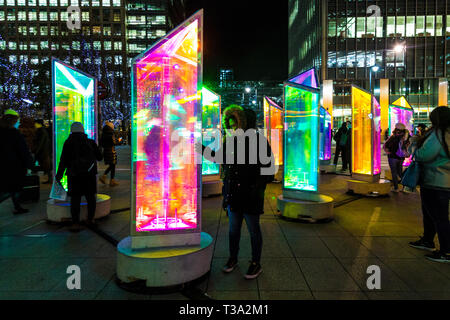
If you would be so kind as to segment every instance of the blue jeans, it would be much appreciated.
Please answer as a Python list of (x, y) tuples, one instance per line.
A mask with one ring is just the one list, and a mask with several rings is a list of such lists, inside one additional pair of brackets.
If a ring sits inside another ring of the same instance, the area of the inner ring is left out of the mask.
[(392, 180), (394, 185), (394, 189), (397, 190), (398, 190), (398, 183), (399, 183), (398, 179), (399, 177), (401, 178), (402, 177), (403, 169), (402, 167), (403, 161), (399, 159), (389, 158), (388, 157), (388, 161), (392, 176)]
[(251, 238), (252, 256), (252, 261), (259, 263), (261, 258), (262, 246), (263, 241), (259, 222), (260, 218), (260, 214), (253, 215), (249, 214), (245, 214), (234, 212), (230, 210), (230, 206), (228, 206), (229, 228), (229, 245), (230, 257), (236, 259), (238, 258), (239, 246), (241, 231), (242, 223), (244, 218)]

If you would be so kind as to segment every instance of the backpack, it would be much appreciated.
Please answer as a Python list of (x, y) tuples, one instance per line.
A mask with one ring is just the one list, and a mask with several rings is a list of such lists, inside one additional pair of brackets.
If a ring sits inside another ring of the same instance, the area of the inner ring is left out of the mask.
[(342, 147), (346, 146), (348, 135), (348, 133), (344, 133), (346, 134), (342, 134), (341, 139), (340, 137), (339, 145)]
[(94, 151), (91, 146), (89, 140), (86, 140), (86, 143), (80, 143), (75, 149), (74, 160), (73, 158), (71, 169), (72, 175), (76, 176), (81, 175), (86, 175), (92, 172), (94, 167), (97, 160)]

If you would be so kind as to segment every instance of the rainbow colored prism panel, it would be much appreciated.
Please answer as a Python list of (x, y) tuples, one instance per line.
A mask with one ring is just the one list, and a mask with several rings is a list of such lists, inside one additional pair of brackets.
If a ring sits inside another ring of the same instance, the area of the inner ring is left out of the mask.
[(285, 84), (284, 89), (285, 112), (284, 151), (284, 173), (283, 186), (285, 189), (302, 191), (318, 191), (319, 135), (319, 105), (320, 93), (316, 90), (290, 84)]
[(264, 130), (267, 138), (271, 146), (272, 151), (274, 154), (275, 161), (275, 165), (283, 165), (283, 110), (275, 103), (269, 98), (265, 97), (263, 102), (264, 106)]
[(319, 88), (319, 83), (314, 68), (311, 69), (306, 71), (290, 79), (289, 81), (298, 84), (314, 88)]
[(373, 174), (376, 175), (381, 172), (381, 107), (379, 103), (376, 98), (372, 96), (373, 103), (372, 107), (373, 113), (373, 128), (374, 126), (373, 135), (373, 140), (372, 138), (373, 143), (372, 148), (373, 146)]
[(199, 198), (201, 183), (201, 170), (195, 159), (194, 143), (201, 140), (201, 23), (202, 15), (197, 15), (188, 23), (184, 23), (151, 48), (133, 60), (132, 117), (132, 145), (133, 185), (133, 213), (136, 219), (136, 232), (148, 232), (197, 229), (199, 225)]
[(355, 87), (352, 87), (352, 172), (359, 174), (374, 175), (373, 164), (375, 162), (373, 158), (373, 141), (375, 129), (373, 119), (374, 115), (372, 112), (372, 94)]
[[(202, 129), (203, 145), (210, 147), (212, 150), (216, 150), (220, 148), (220, 141), (218, 138), (217, 133), (221, 128), (221, 113), (220, 96), (204, 87), (202, 89)], [(220, 170), (220, 165), (203, 158), (202, 163), (202, 175), (218, 175)]]
[[(413, 110), (411, 109), (401, 107), (393, 105), (389, 105), (389, 130), (391, 135), (395, 128), (395, 124), (399, 123), (403, 123), (408, 131), (413, 135), (414, 129), (413, 120)], [(403, 166), (408, 167), (411, 162), (411, 157), (404, 159)]]
[[(64, 143), (70, 135), (70, 128), (73, 122), (81, 122), (89, 139), (97, 140), (96, 122), (97, 116), (97, 111), (95, 95), (96, 82), (95, 78), (87, 75), (67, 65), (56, 60), (52, 59), (53, 121), (53, 164), (55, 172), (59, 165), (61, 155)], [(65, 174), (61, 182), (67, 191), (67, 178)]]
[(319, 158), (321, 160), (331, 160), (331, 116), (325, 108), (321, 107), (320, 110), (320, 134), (319, 141), (320, 139)]

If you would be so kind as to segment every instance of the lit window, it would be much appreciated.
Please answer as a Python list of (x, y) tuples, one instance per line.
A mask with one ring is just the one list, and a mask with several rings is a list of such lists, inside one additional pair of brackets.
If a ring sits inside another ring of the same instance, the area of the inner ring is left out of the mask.
[(5, 19), (5, 12), (4, 11), (0, 11), (0, 21), (4, 21)]
[(15, 6), (15, 0), (7, 0), (7, 5), (10, 6)]
[(82, 21), (89, 21), (89, 12), (84, 12), (83, 10), (82, 15)]
[(426, 35), (429, 36), (434, 36), (435, 34), (435, 16), (427, 16), (426, 19)]
[(102, 6), (110, 6), (111, 5), (110, 0), (103, 0), (102, 4), (104, 5)]
[(58, 27), (54, 26), (51, 26), (50, 29), (50, 35), (54, 36), (57, 35), (58, 35)]
[(328, 21), (328, 37), (335, 37), (336, 35), (336, 20), (334, 19), (332, 19)]
[(26, 36), (27, 34), (27, 27), (25, 26), (19, 26), (18, 28), (18, 32), (23, 35)]
[(39, 14), (39, 20), (42, 21), (47, 21), (47, 12), (45, 11), (40, 11)]
[(68, 6), (69, 5), (68, 2), (70, 1), (66, 0), (60, 0), (60, 6)]
[(112, 57), (111, 56), (107, 56), (106, 58), (105, 56), (105, 62), (108, 63), (112, 63)]
[(99, 26), (93, 26), (93, 34), (101, 34), (101, 27)]
[(83, 26), (82, 29), (82, 33), (85, 35), (90, 35), (90, 30), (89, 26)]
[(19, 6), (25, 6), (26, 4), (26, 0), (18, 0), (17, 3)]
[(104, 25), (103, 30), (103, 32), (105, 36), (110, 36), (111, 34), (111, 27), (107, 26), (109, 27), (105, 27)]
[(166, 33), (166, 31), (164, 30), (156, 30), (156, 36), (159, 37), (163, 37)]
[(94, 46), (94, 49), (97, 50), (101, 50), (101, 42), (99, 41), (95, 41), (93, 42)]
[(388, 15), (387, 20), (387, 36), (390, 37), (394, 37), (395, 35), (395, 17), (389, 17)]
[(20, 42), (19, 47), (20, 50), (28, 50), (28, 45), (26, 43)]
[(117, 65), (122, 63), (122, 56), (114, 56), (114, 63)]
[(57, 0), (49, 0), (50, 2), (50, 6), (58, 6)]
[(48, 34), (48, 27), (46, 26), (41, 26), (40, 29), (40, 35), (43, 36), (47, 36)]
[(26, 18), (26, 11), (19, 11), (18, 14), (18, 20), (20, 21), (24, 21), (28, 20)]
[(47, 6), (47, 0), (39, 0), (39, 6)]
[(10, 41), (8, 44), (8, 48), (11, 50), (16, 50), (17, 48), (17, 43), (15, 42)]
[(81, 64), (80, 63), (80, 58), (76, 57), (73, 59), (74, 66), (75, 65)]
[(106, 50), (111, 50), (111, 41), (104, 41), (103, 46), (105, 51)]
[(164, 16), (156, 16), (156, 20), (157, 24), (165, 24), (166, 22), (166, 17)]
[(80, 50), (80, 42), (78, 41), (72, 41), (72, 49), (76, 50)]
[(25, 62), (25, 63), (28, 62), (28, 56), (26, 55), (20, 55), (19, 58), (19, 60)]
[(30, 26), (29, 29), (29, 35), (37, 35), (38, 31), (37, 30), (37, 26)]
[(89, 0), (81, 0), (81, 6), (89, 6)]
[(120, 0), (113, 0), (113, 6), (120, 6), (121, 5)]
[(16, 17), (15, 16), (15, 10), (13, 9), (8, 9), (8, 15), (7, 20), (10, 21), (15, 21)]
[(68, 12), (66, 11), (62, 11), (60, 12), (61, 20), (62, 21), (67, 21), (68, 19)]
[(378, 37), (382, 37), (384, 36), (383, 31), (384, 31), (383, 24), (384, 17), (375, 17), (376, 25), (376, 36)]
[(39, 58), (35, 56), (34, 55), (31, 59), (31, 64), (37, 65), (39, 62)]
[(71, 0), (71, 6), (78, 6), (79, 4), (79, 0)]
[(9, 56), (9, 62), (12, 63), (16, 63), (17, 61), (17, 56), (13, 55), (11, 56)]
[(375, 37), (376, 28), (375, 21), (375, 17), (368, 17), (367, 20), (367, 28), (366, 37)]
[(405, 17), (403, 16), (399, 16), (397, 17), (396, 26), (396, 36), (399, 37), (404, 37), (405, 35)]
[(49, 13), (50, 21), (58, 21), (58, 12), (51, 12)]
[[(446, 36), (450, 36), (450, 15), (447, 15), (447, 22), (446, 26), (447, 24), (446, 32)], [(448, 61), (450, 61), (449, 59)]]
[(62, 49), (67, 50), (67, 51), (70, 50), (70, 45), (68, 44), (63, 44), (61, 45)]
[(36, 6), (36, 0), (28, 0), (28, 5), (31, 6)]
[(51, 43), (51, 50), (58, 50), (59, 48), (59, 44), (57, 43)]
[(0, 49), (6, 49), (6, 41), (2, 40), (0, 40)]
[(414, 37), (415, 35), (415, 16), (408, 16), (406, 22), (406, 37)]
[(112, 21), (116, 22), (120, 22), (120, 13), (114, 13), (113, 19), (115, 19)]
[(357, 30), (356, 34), (357, 38), (362, 38), (365, 33), (365, 26), (366, 18), (364, 17), (358, 17), (357, 19), (357, 23), (356, 30)]
[(29, 21), (36, 21), (37, 19), (37, 12), (33, 11), (29, 11), (28, 14)]
[(122, 43), (120, 42), (114, 42), (114, 50), (122, 50)]
[(443, 16), (436, 16), (436, 36), (442, 36), (443, 32)]
[(416, 36), (423, 37), (425, 34), (425, 17), (423, 16), (417, 16), (416, 19)]
[(30, 45), (30, 50), (38, 50), (38, 43), (36, 42), (31, 42)]
[(100, 6), (100, 1), (98, 0), (92, 0), (92, 6)]

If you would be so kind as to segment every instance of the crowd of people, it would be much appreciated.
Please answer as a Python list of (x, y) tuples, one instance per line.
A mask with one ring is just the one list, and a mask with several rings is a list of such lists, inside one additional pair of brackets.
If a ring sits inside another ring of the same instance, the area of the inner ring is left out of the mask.
[[(413, 154), (413, 160), (418, 162), (421, 174), (420, 185), (424, 234), (418, 241), (410, 242), (411, 247), (433, 251), (426, 257), (433, 261), (450, 262), (450, 226), (448, 213), (450, 196), (450, 109), (446, 107), (437, 107), (430, 114), (431, 128), (418, 124), (418, 133), (412, 137), (402, 122), (397, 124), (383, 146), (388, 158), (389, 166), (392, 172), (393, 191), (398, 192), (399, 183), (403, 173), (403, 161)], [(221, 173), (223, 181), (223, 207), (226, 211), (229, 219), (229, 258), (222, 270), (228, 274), (235, 269), (238, 263), (240, 235), (242, 224), (245, 219), (249, 233), (252, 251), (252, 259), (245, 277), (253, 280), (262, 272), (261, 259), (263, 240), (260, 225), (260, 216), (264, 211), (264, 195), (267, 183), (271, 182), (274, 176), (261, 174), (262, 162), (251, 163), (246, 155), (246, 162), (229, 164), (223, 160)], [(84, 194), (88, 204), (88, 225), (95, 225), (97, 162), (103, 159), (107, 168), (99, 180), (106, 184), (107, 175), (110, 174), (109, 186), (116, 186), (115, 173), (117, 158), (115, 147), (121, 141), (115, 137), (113, 124), (107, 121), (103, 128), (99, 147), (94, 140), (88, 138), (81, 123), (75, 121), (71, 126), (71, 132), (64, 144), (59, 164), (54, 178), (57, 183), (66, 175), (68, 182), (68, 193), (71, 197), (72, 231), (80, 231), (80, 201)], [(3, 138), (0, 148), (3, 155), (0, 159), (0, 167), (3, 168), (0, 183), (0, 203), (11, 196), (16, 214), (27, 212), (19, 203), (18, 198), (27, 170), (32, 170), (34, 161), (38, 161), (48, 178), (48, 183), (52, 182), (49, 141), (41, 120), (35, 121), (36, 131), (35, 143), (31, 152), (25, 140), (18, 130), (20, 123), (19, 113), (8, 109), (0, 120), (0, 133)], [(221, 147), (224, 160), (227, 155), (226, 140), (234, 136), (230, 133), (235, 129), (256, 130), (256, 114), (251, 110), (235, 105), (231, 105), (223, 111), (223, 126), (225, 133)], [(342, 170), (351, 169), (351, 123), (344, 122), (332, 139), (336, 140), (335, 165), (342, 156)], [(210, 150), (200, 144), (195, 147), (198, 153), (212, 156), (209, 160), (214, 161), (216, 151)], [(267, 144), (268, 156), (274, 158), (268, 142), (265, 137), (258, 134), (257, 144), (263, 138)], [(435, 251), (434, 237), (437, 233), (440, 249)], [(246, 139), (244, 149), (248, 155), (251, 141)]]

